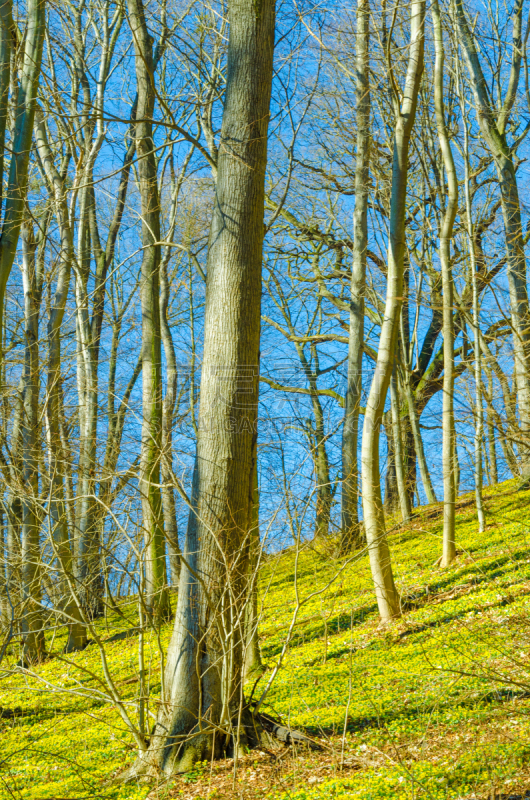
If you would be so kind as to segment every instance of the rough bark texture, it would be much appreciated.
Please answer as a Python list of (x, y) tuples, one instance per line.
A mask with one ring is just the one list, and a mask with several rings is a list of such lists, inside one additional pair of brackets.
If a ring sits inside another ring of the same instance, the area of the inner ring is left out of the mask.
[[(274, 32), (274, 0), (231, 0), (229, 7), (230, 27), (226, 92), (219, 150), (216, 192), (209, 239), (204, 350), (201, 385), (198, 441), (191, 509), (183, 557), (174, 630), (167, 657), (165, 694), (148, 750), (131, 773), (186, 771), (194, 761), (221, 753), (230, 744), (242, 699), (242, 660), (248, 568), (247, 547), (252, 488), (252, 462), (257, 413), (264, 191)], [(239, 728), (238, 742), (245, 742), (245, 728)]]
[(423, 66), (425, 3), (416, 1), (411, 4), (411, 27), (409, 59), (401, 109), (397, 110), (395, 126), (388, 259), (386, 302), (375, 371), (366, 405), (363, 433), (362, 456), (362, 488), (365, 525), (371, 568), (381, 620), (387, 620), (399, 614), (399, 598), (394, 584), (381, 497), (379, 466), (379, 440), (381, 423), (395, 356), (404, 280), (405, 217), (407, 185), (409, 141), (415, 117), (417, 99)]

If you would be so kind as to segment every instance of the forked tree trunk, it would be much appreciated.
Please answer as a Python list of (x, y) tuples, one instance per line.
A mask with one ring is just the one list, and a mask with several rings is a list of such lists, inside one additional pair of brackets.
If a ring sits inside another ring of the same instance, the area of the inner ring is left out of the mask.
[(357, 117), (355, 184), (355, 205), (353, 217), (353, 233), (354, 243), (350, 292), (350, 307), (347, 386), (346, 392), (342, 442), (341, 532), (340, 551), (345, 554), (361, 546), (362, 540), (358, 516), (359, 484), (358, 463), (359, 417), (362, 387), (362, 366), (364, 335), (364, 304), (368, 239), (368, 208), (370, 141), (370, 97), (369, 74), (370, 12), (369, 0), (358, 0), (357, 8), (356, 53), (356, 67), (355, 80)]
[(453, 281), (450, 248), (454, 222), (458, 208), (458, 183), (454, 161), (446, 125), (443, 96), (444, 88), (444, 52), (442, 28), (438, 0), (433, 0), (431, 7), (434, 31), (435, 57), (434, 91), (436, 118), (440, 146), (447, 179), (446, 204), (441, 224), (439, 250), (442, 275), (443, 301), (443, 352), (444, 362), (442, 426), (443, 430), (442, 463), (444, 492), (443, 545), (442, 566), (448, 566), (454, 559), (456, 554), (455, 533), (455, 507), (456, 499), (454, 465), (455, 433), (454, 414), (454, 333), (453, 308)]
[(379, 443), (381, 422), (395, 357), (404, 282), (405, 221), (407, 186), (409, 141), (415, 118), (417, 99), (423, 66), (425, 3), (421, 0), (413, 0), (410, 9), (410, 39), (409, 58), (401, 108), (396, 108), (389, 238), (386, 302), (375, 371), (366, 405), (363, 433), (362, 454), (362, 489), (365, 526), (372, 573), (380, 616), (383, 621), (399, 615), (399, 598), (394, 582), (381, 497), (379, 462)]
[(140, 288), (142, 312), (142, 412), (143, 416), (140, 473), (139, 481), (141, 497), (144, 534), (146, 603), (148, 609), (155, 619), (167, 618), (170, 613), (169, 595), (167, 587), (162, 501), (160, 486), (162, 443), (162, 364), (161, 359), (160, 286), (161, 241), (160, 216), (161, 212), (152, 124), (156, 94), (154, 81), (155, 63), (152, 38), (148, 29), (142, 0), (128, 0), (129, 20), (134, 44), (138, 100), (135, 133), (142, 215), (142, 239), (143, 247)]
[[(214, 208), (210, 232), (207, 274), (204, 353), (201, 382), (198, 441), (191, 509), (183, 557), (173, 635), (169, 646), (165, 676), (165, 692), (148, 750), (125, 777), (131, 777), (143, 770), (168, 774), (189, 769), (192, 762), (220, 754), (230, 742), (242, 696), (242, 659), (247, 587), (249, 514), (251, 504), (253, 446), (257, 417), (264, 192), (274, 33), (274, 0), (231, 0), (229, 7), (230, 30), (228, 48), (227, 77)], [(245, 742), (244, 729), (240, 741)]]

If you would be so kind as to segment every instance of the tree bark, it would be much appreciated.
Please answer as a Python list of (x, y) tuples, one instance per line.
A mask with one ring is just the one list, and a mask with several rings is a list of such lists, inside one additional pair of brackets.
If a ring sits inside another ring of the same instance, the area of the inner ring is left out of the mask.
[(172, 587), (178, 588), (180, 568), (180, 552), (175, 500), (173, 484), (173, 424), (177, 391), (177, 384), (178, 376), (174, 345), (167, 317), (167, 311), (169, 299), (169, 284), (167, 272), (167, 258), (162, 261), (160, 303), (161, 333), (164, 350), (166, 366), (166, 390), (162, 410), (162, 454), (161, 465), (162, 503), (164, 519), (164, 531), (168, 550), (171, 581)]
[[(14, 107), (14, 128), (11, 146), (11, 156), (5, 201), (4, 215), (0, 237), (0, 330), (2, 325), (5, 291), (16, 253), (27, 193), (28, 169), (41, 64), (46, 19), (44, 0), (29, 0), (27, 7), (27, 24), (18, 94)], [(12, 17), (12, 3), (7, 0), (0, 5), (0, 151), (2, 155), (2, 170), (8, 103), (8, 95), (11, 78), (10, 69), (12, 44), (15, 29)]]
[(399, 397), (397, 385), (396, 367), (394, 366), (390, 383), (391, 395), (392, 423), (392, 430), (394, 449), (394, 455), (397, 489), (400, 508), (403, 522), (408, 522), (410, 518), (410, 505), (409, 496), (407, 490), (405, 461), (403, 451), (403, 440), (401, 426), (401, 416), (399, 404)]
[(443, 353), (444, 365), (442, 427), (443, 431), (442, 454), (442, 463), (444, 495), (443, 540), (442, 566), (448, 566), (456, 557), (455, 528), (455, 505), (456, 501), (454, 463), (455, 436), (454, 413), (454, 359), (453, 280), (450, 247), (455, 219), (458, 208), (458, 183), (452, 151), (445, 121), (444, 98), (444, 50), (442, 28), (438, 0), (433, 0), (431, 10), (433, 22), (435, 51), (434, 93), (437, 129), (447, 181), (446, 203), (441, 224), (439, 250), (442, 275), (443, 305)]
[(252, 490), (252, 459), (257, 417), (264, 190), (274, 34), (274, 0), (231, 0), (229, 7), (230, 30), (228, 48), (227, 81), (220, 141), (215, 200), (210, 232), (207, 271), (204, 354), (202, 370), (197, 453), (191, 508), (182, 565), (173, 635), (168, 651), (165, 681), (166, 690), (148, 751), (128, 775), (144, 770), (167, 773), (188, 770), (192, 762), (220, 754), (233, 732), (233, 720), (242, 699), (242, 658), (244, 630), (244, 599), (247, 584), (249, 513)]
[(148, 29), (142, 0), (128, 0), (129, 20), (134, 43), (138, 102), (135, 135), (142, 213), (142, 242), (143, 246), (140, 289), (142, 312), (142, 408), (143, 418), (139, 485), (142, 499), (142, 513), (144, 533), (146, 605), (155, 620), (167, 618), (171, 612), (167, 584), (160, 472), (162, 447), (162, 377), (160, 309), (160, 265), (161, 261), (160, 242), (160, 205), (152, 121), (156, 96), (154, 80), (155, 67), (152, 38)]
[(423, 66), (425, 4), (420, 0), (411, 3), (410, 20), (411, 27), (409, 57), (401, 108), (397, 109), (395, 126), (388, 256), (386, 303), (379, 344), (376, 366), (367, 402), (363, 430), (362, 455), (362, 487), (364, 518), (372, 573), (380, 616), (383, 621), (399, 615), (399, 600), (393, 577), (381, 498), (379, 466), (379, 439), (381, 422), (395, 357), (404, 279), (405, 219), (407, 188), (409, 141), (415, 118), (417, 99)]
[(514, 10), (512, 60), (511, 71), (504, 100), (499, 110), (493, 109), (473, 36), (471, 32), (462, 0), (456, 0), (456, 20), (475, 99), (477, 117), (484, 140), (493, 157), (498, 177), (504, 222), (507, 261), (508, 267), (507, 272), (513, 333), (514, 367), (521, 431), (522, 444), (519, 449), (522, 476), (524, 480), (530, 479), (530, 313), (527, 288), (525, 247), (521, 219), (521, 209), (514, 160), (515, 151), (507, 144), (506, 127), (515, 100), (521, 69), (523, 48), (522, 41), (522, 0), (517, 0)]
[(368, 201), (370, 146), (370, 96), (369, 75), (370, 9), (369, 0), (357, 0), (356, 61), (355, 81), (357, 121), (355, 180), (355, 205), (353, 217), (353, 241), (352, 268), (350, 288), (350, 306), (347, 385), (342, 438), (341, 549), (343, 555), (361, 546), (362, 542), (358, 516), (359, 484), (358, 463), (359, 415), (362, 387), (362, 364), (364, 340), (364, 303), (366, 276), (366, 263), (368, 243)]
[(60, 603), (69, 631), (66, 651), (81, 649), (86, 645), (86, 630), (83, 625), (78, 600), (79, 596), (73, 562), (64, 497), (64, 484), (66, 476), (66, 455), (63, 447), (61, 427), (62, 403), (61, 342), (61, 327), (64, 316), (74, 256), (73, 239), (67, 202), (65, 181), (56, 168), (48, 141), (43, 112), (38, 108), (35, 118), (35, 138), (37, 148), (54, 204), (60, 236), (60, 250), (55, 291), (51, 302), (48, 325), (48, 352), (47, 389), (45, 409), (47, 439), (49, 458), (49, 483), (48, 516), (51, 539), (59, 569), (58, 592)]
[(22, 590), (25, 606), (22, 628), (24, 642), (24, 660), (33, 663), (43, 660), (45, 649), (42, 609), (40, 527), (40, 516), (38, 511), (39, 493), (39, 475), (40, 429), (38, 402), (39, 398), (39, 315), (42, 293), (42, 269), (38, 270), (41, 260), (35, 257), (39, 242), (35, 239), (32, 226), (26, 222), (22, 229), (22, 271), (24, 290), (25, 322), (25, 345), (23, 382), (22, 469)]

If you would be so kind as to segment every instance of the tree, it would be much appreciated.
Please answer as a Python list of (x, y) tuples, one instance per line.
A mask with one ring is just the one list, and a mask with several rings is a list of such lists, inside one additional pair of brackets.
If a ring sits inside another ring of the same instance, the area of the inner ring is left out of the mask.
[[(126, 778), (143, 771), (167, 773), (189, 769), (194, 761), (221, 754), (233, 731), (242, 698), (243, 649), (245, 625), (245, 601), (248, 585), (248, 548), (244, 544), (252, 525), (249, 517), (254, 489), (252, 462), (257, 410), (265, 168), (267, 161), (267, 133), (271, 90), (274, 34), (274, 3), (270, 0), (231, 0), (229, 7), (230, 28), (227, 61), (227, 79), (208, 252), (204, 344), (196, 463), (173, 633), (167, 655), (164, 694), (150, 744)], [(237, 726), (236, 741), (244, 741), (246, 733)]]
[(357, 139), (356, 144), (355, 185), (355, 206), (353, 218), (353, 241), (347, 383), (342, 440), (342, 534), (341, 551), (345, 554), (361, 544), (358, 515), (358, 485), (359, 481), (357, 457), (359, 425), (359, 412), (362, 388), (362, 364), (364, 345), (364, 303), (368, 241), (368, 218), (370, 142), (370, 91), (369, 78), (370, 8), (368, 0), (358, 0), (357, 9), (356, 64)]
[(448, 185), (440, 233), (439, 251), (442, 274), (443, 298), (443, 334), (444, 372), (443, 395), (443, 456), (444, 510), (443, 549), (442, 566), (448, 566), (456, 556), (455, 537), (455, 513), (456, 491), (454, 473), (455, 426), (454, 421), (454, 333), (453, 310), (453, 282), (450, 247), (454, 223), (458, 207), (458, 180), (446, 124), (444, 104), (444, 51), (441, 19), (438, 1), (434, 0), (431, 9), (434, 32), (434, 42), (436, 54), (434, 84), (435, 107), (439, 141)]
[(142, 0), (129, 0), (129, 20), (134, 41), (138, 99), (136, 113), (135, 135), (142, 211), (142, 240), (143, 246), (140, 289), (142, 308), (142, 378), (143, 384), (142, 415), (142, 440), (140, 474), (140, 489), (142, 497), (142, 513), (145, 541), (146, 599), (150, 613), (156, 618), (166, 618), (170, 612), (166, 572), (162, 501), (160, 486), (160, 476), (162, 445), (162, 369), (160, 303), (161, 228), (160, 223), (160, 203), (152, 123), (156, 97), (154, 81), (155, 63), (152, 38), (149, 32)]
[(379, 439), (381, 423), (395, 356), (402, 299), (405, 249), (405, 223), (409, 142), (414, 122), (419, 88), (423, 67), (425, 5), (422, 0), (413, 0), (410, 9), (410, 41), (408, 63), (402, 101), (394, 82), (395, 125), (387, 273), (387, 286), (384, 319), (381, 329), (376, 366), (367, 401), (363, 429), (362, 456), (362, 491), (365, 527), (373, 579), (381, 618), (387, 620), (399, 614), (399, 601), (393, 578), (389, 549), (386, 537), (379, 474)]
[(456, 22), (474, 96), (477, 118), (483, 138), (493, 158), (498, 176), (504, 222), (507, 261), (508, 267), (507, 271), (513, 331), (513, 346), (515, 362), (515, 378), (523, 443), (520, 448), (521, 474), (525, 480), (530, 479), (530, 448), (527, 443), (530, 439), (530, 317), (526, 277), (526, 261), (521, 216), (521, 210), (514, 159), (519, 141), (509, 144), (507, 138), (507, 127), (516, 97), (522, 64), (522, 24), (523, 2), (519, 0), (515, 3), (513, 14), (513, 35), (511, 68), (505, 94), (498, 109), (493, 106), (473, 35), (470, 29), (465, 8), (462, 0), (456, 0)]

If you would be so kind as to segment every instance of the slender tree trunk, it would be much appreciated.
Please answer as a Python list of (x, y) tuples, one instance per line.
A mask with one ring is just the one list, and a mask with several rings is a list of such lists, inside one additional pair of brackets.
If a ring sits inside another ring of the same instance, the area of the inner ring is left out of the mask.
[[(204, 351), (201, 384), (198, 442), (191, 510), (183, 558), (173, 636), (168, 651), (165, 679), (166, 691), (148, 752), (132, 770), (133, 775), (143, 768), (158, 772), (187, 771), (195, 760), (221, 753), (241, 699), (244, 605), (248, 576), (247, 540), (252, 489), (252, 464), (257, 415), (264, 193), (274, 34), (274, 0), (231, 0), (229, 7), (230, 30), (228, 48), (227, 82), (219, 151), (216, 191), (208, 251)], [(246, 734), (241, 730), (242, 744)]]
[(356, 125), (355, 206), (353, 218), (354, 246), (352, 260), (352, 272), (350, 290), (350, 310), (347, 388), (346, 392), (342, 442), (342, 481), (341, 536), (340, 551), (345, 554), (359, 547), (362, 541), (358, 516), (359, 482), (358, 465), (359, 415), (362, 387), (362, 365), (364, 338), (364, 303), (368, 238), (368, 222), (367, 218), (368, 204), (370, 145), (370, 96), (369, 73), (370, 19), (370, 0), (358, 0), (357, 8), (356, 55)]
[(162, 414), (162, 456), (161, 463), (162, 503), (164, 519), (164, 530), (168, 552), (172, 586), (177, 589), (180, 573), (180, 552), (175, 500), (173, 485), (173, 447), (172, 434), (175, 404), (177, 395), (177, 382), (178, 378), (175, 352), (171, 332), (167, 318), (167, 311), (169, 299), (169, 284), (167, 272), (167, 259), (163, 260), (161, 272), (161, 287), (160, 302), (161, 332), (166, 364), (166, 391), (163, 403)]
[(394, 425), (392, 405), (390, 409), (383, 414), (383, 425), (385, 430), (387, 443), (387, 461), (385, 479), (385, 490), (383, 507), (385, 515), (394, 513), (397, 509), (399, 502), (399, 494), (397, 482), (396, 463), (396, 457), (393, 432)]
[[(0, 326), (1, 330), (6, 285), (14, 262), (27, 194), (27, 177), (41, 64), (46, 19), (44, 0), (27, 0), (27, 24), (24, 40), (24, 48), (18, 94), (14, 108), (14, 131), (10, 146), (11, 156), (5, 201), (4, 217), (0, 237)], [(0, 6), (0, 151), (2, 155), (2, 170), (10, 82), (11, 44), (15, 36), (15, 28), (12, 18), (12, 3), (7, 0)]]
[(458, 181), (451, 147), (446, 125), (444, 105), (444, 51), (442, 27), (438, 0), (433, 0), (431, 7), (436, 55), (434, 81), (435, 106), (438, 134), (447, 180), (446, 204), (441, 225), (439, 250), (442, 276), (443, 300), (443, 355), (444, 361), (442, 425), (443, 429), (442, 460), (444, 495), (443, 549), (442, 566), (448, 566), (456, 557), (455, 530), (455, 506), (456, 500), (454, 466), (455, 435), (454, 414), (454, 357), (453, 280), (450, 248), (455, 217), (458, 209)]
[(496, 449), (495, 426), (494, 417), (492, 411), (494, 385), (491, 369), (486, 367), (486, 372), (488, 383), (488, 393), (491, 401), (487, 406), (487, 432), (488, 448), (489, 462), (490, 482), (493, 486), (498, 483), (498, 469)]
[[(28, 604), (24, 590), (23, 577), (22, 541), (21, 537), (22, 521), (21, 489), (22, 445), (22, 419), (23, 415), (22, 392), (22, 381), (15, 397), (11, 435), (11, 458), (8, 467), (8, 490), (6, 494), (7, 529), (7, 591), (14, 624), (18, 627), (23, 620), (25, 611)], [(25, 655), (22, 651), (22, 661)]]
[(249, 585), (245, 613), (245, 647), (243, 673), (243, 678), (245, 682), (251, 679), (255, 680), (264, 670), (259, 644), (258, 627), (259, 616), (258, 611), (258, 577), (260, 558), (259, 501), (258, 466), (257, 461), (257, 442), (255, 443), (253, 455), (251, 509), (249, 513), (250, 523), (250, 530), (248, 540), (249, 554), (248, 565)]
[(73, 241), (66, 195), (65, 182), (56, 168), (48, 141), (42, 112), (38, 108), (35, 120), (35, 141), (54, 203), (61, 240), (55, 292), (51, 303), (48, 326), (48, 363), (45, 412), (49, 463), (49, 483), (48, 514), (50, 533), (59, 570), (59, 593), (61, 607), (68, 625), (69, 633), (66, 651), (81, 649), (86, 645), (86, 634), (77, 600), (79, 596), (72, 556), (64, 494), (67, 465), (63, 442), (61, 418), (63, 414), (61, 360), (61, 327), (64, 316), (74, 255)]
[(392, 423), (392, 429), (396, 478), (399, 504), (403, 521), (408, 522), (410, 518), (410, 507), (409, 496), (407, 491), (406, 478), (405, 463), (403, 451), (403, 443), (401, 427), (401, 414), (399, 404), (399, 398), (397, 384), (396, 366), (394, 366), (390, 383), (391, 395)]
[(142, 213), (142, 238), (143, 248), (140, 289), (142, 310), (142, 378), (143, 382), (142, 403), (143, 414), (140, 477), (139, 483), (142, 499), (142, 512), (145, 543), (145, 569), (146, 605), (155, 619), (167, 618), (171, 612), (167, 584), (160, 472), (162, 447), (162, 384), (160, 302), (160, 204), (158, 188), (157, 167), (151, 120), (153, 116), (156, 95), (154, 81), (155, 64), (152, 38), (148, 29), (142, 0), (128, 0), (129, 18), (134, 43), (138, 101), (135, 134)]
[[(477, 513), (480, 533), (485, 530), (485, 518), (482, 491), (483, 487), (483, 470), (482, 449), (483, 427), (482, 386), (482, 377), (479, 310), (479, 299), (477, 283), (477, 267), (475, 254), (471, 199), (470, 190), (469, 138), (467, 121), (464, 117), (464, 184), (466, 211), (466, 224), (468, 240), (471, 278), (473, 297), (473, 344), (475, 367), (475, 428), (474, 445), (475, 467), (475, 493)], [(462, 97), (461, 107), (465, 114), (465, 108)]]
[(402, 105), (396, 112), (394, 143), (387, 279), (387, 289), (384, 319), (381, 330), (376, 366), (366, 406), (363, 431), (362, 454), (362, 486), (364, 517), (372, 573), (379, 610), (382, 621), (399, 615), (399, 600), (393, 577), (381, 498), (379, 466), (379, 442), (381, 422), (395, 357), (401, 305), (403, 294), (405, 231), (409, 141), (415, 117), (417, 99), (423, 66), (425, 4), (420, 0), (414, 0), (411, 4), (410, 18), (411, 26), (409, 58)]
[[(522, 478), (530, 481), (530, 312), (527, 288), (525, 246), (522, 227), (520, 202), (514, 161), (515, 151), (507, 144), (506, 129), (516, 96), (521, 69), (523, 49), (522, 38), (522, 20), (523, 0), (517, 0), (513, 13), (513, 50), (510, 76), (506, 84), (506, 95), (499, 109), (492, 108), (488, 89), (462, 0), (456, 0), (456, 17), (460, 38), (465, 56), (476, 105), (477, 117), (484, 140), (494, 160), (500, 187), (508, 267), (507, 272), (513, 334), (514, 363), (522, 442), (519, 452)], [(462, 112), (465, 120), (465, 109), (462, 98)]]
[(410, 382), (410, 372), (405, 379), (405, 386), (409, 418), (420, 475), (428, 504), (437, 503), (437, 498), (432, 483), (425, 453), (417, 409), (414, 394)]
[(25, 357), (23, 383), (22, 468), (23, 491), (22, 498), (22, 589), (25, 609), (22, 627), (24, 642), (24, 659), (31, 663), (41, 661), (45, 654), (45, 647), (42, 610), (40, 527), (40, 517), (37, 504), (39, 499), (39, 473), (40, 429), (38, 404), (39, 394), (39, 314), (42, 291), (42, 273), (38, 271), (36, 253), (38, 243), (34, 237), (32, 226), (26, 223), (22, 231), (23, 256), (22, 263), (25, 309)]
[[(315, 391), (311, 398), (315, 420), (315, 425), (313, 447), (313, 456), (315, 468), (316, 488), (316, 512), (315, 537), (326, 537), (329, 533), (332, 499), (332, 490), (328, 456), (327, 452), (323, 409), (318, 395)], [(312, 387), (316, 390), (316, 381)]]

